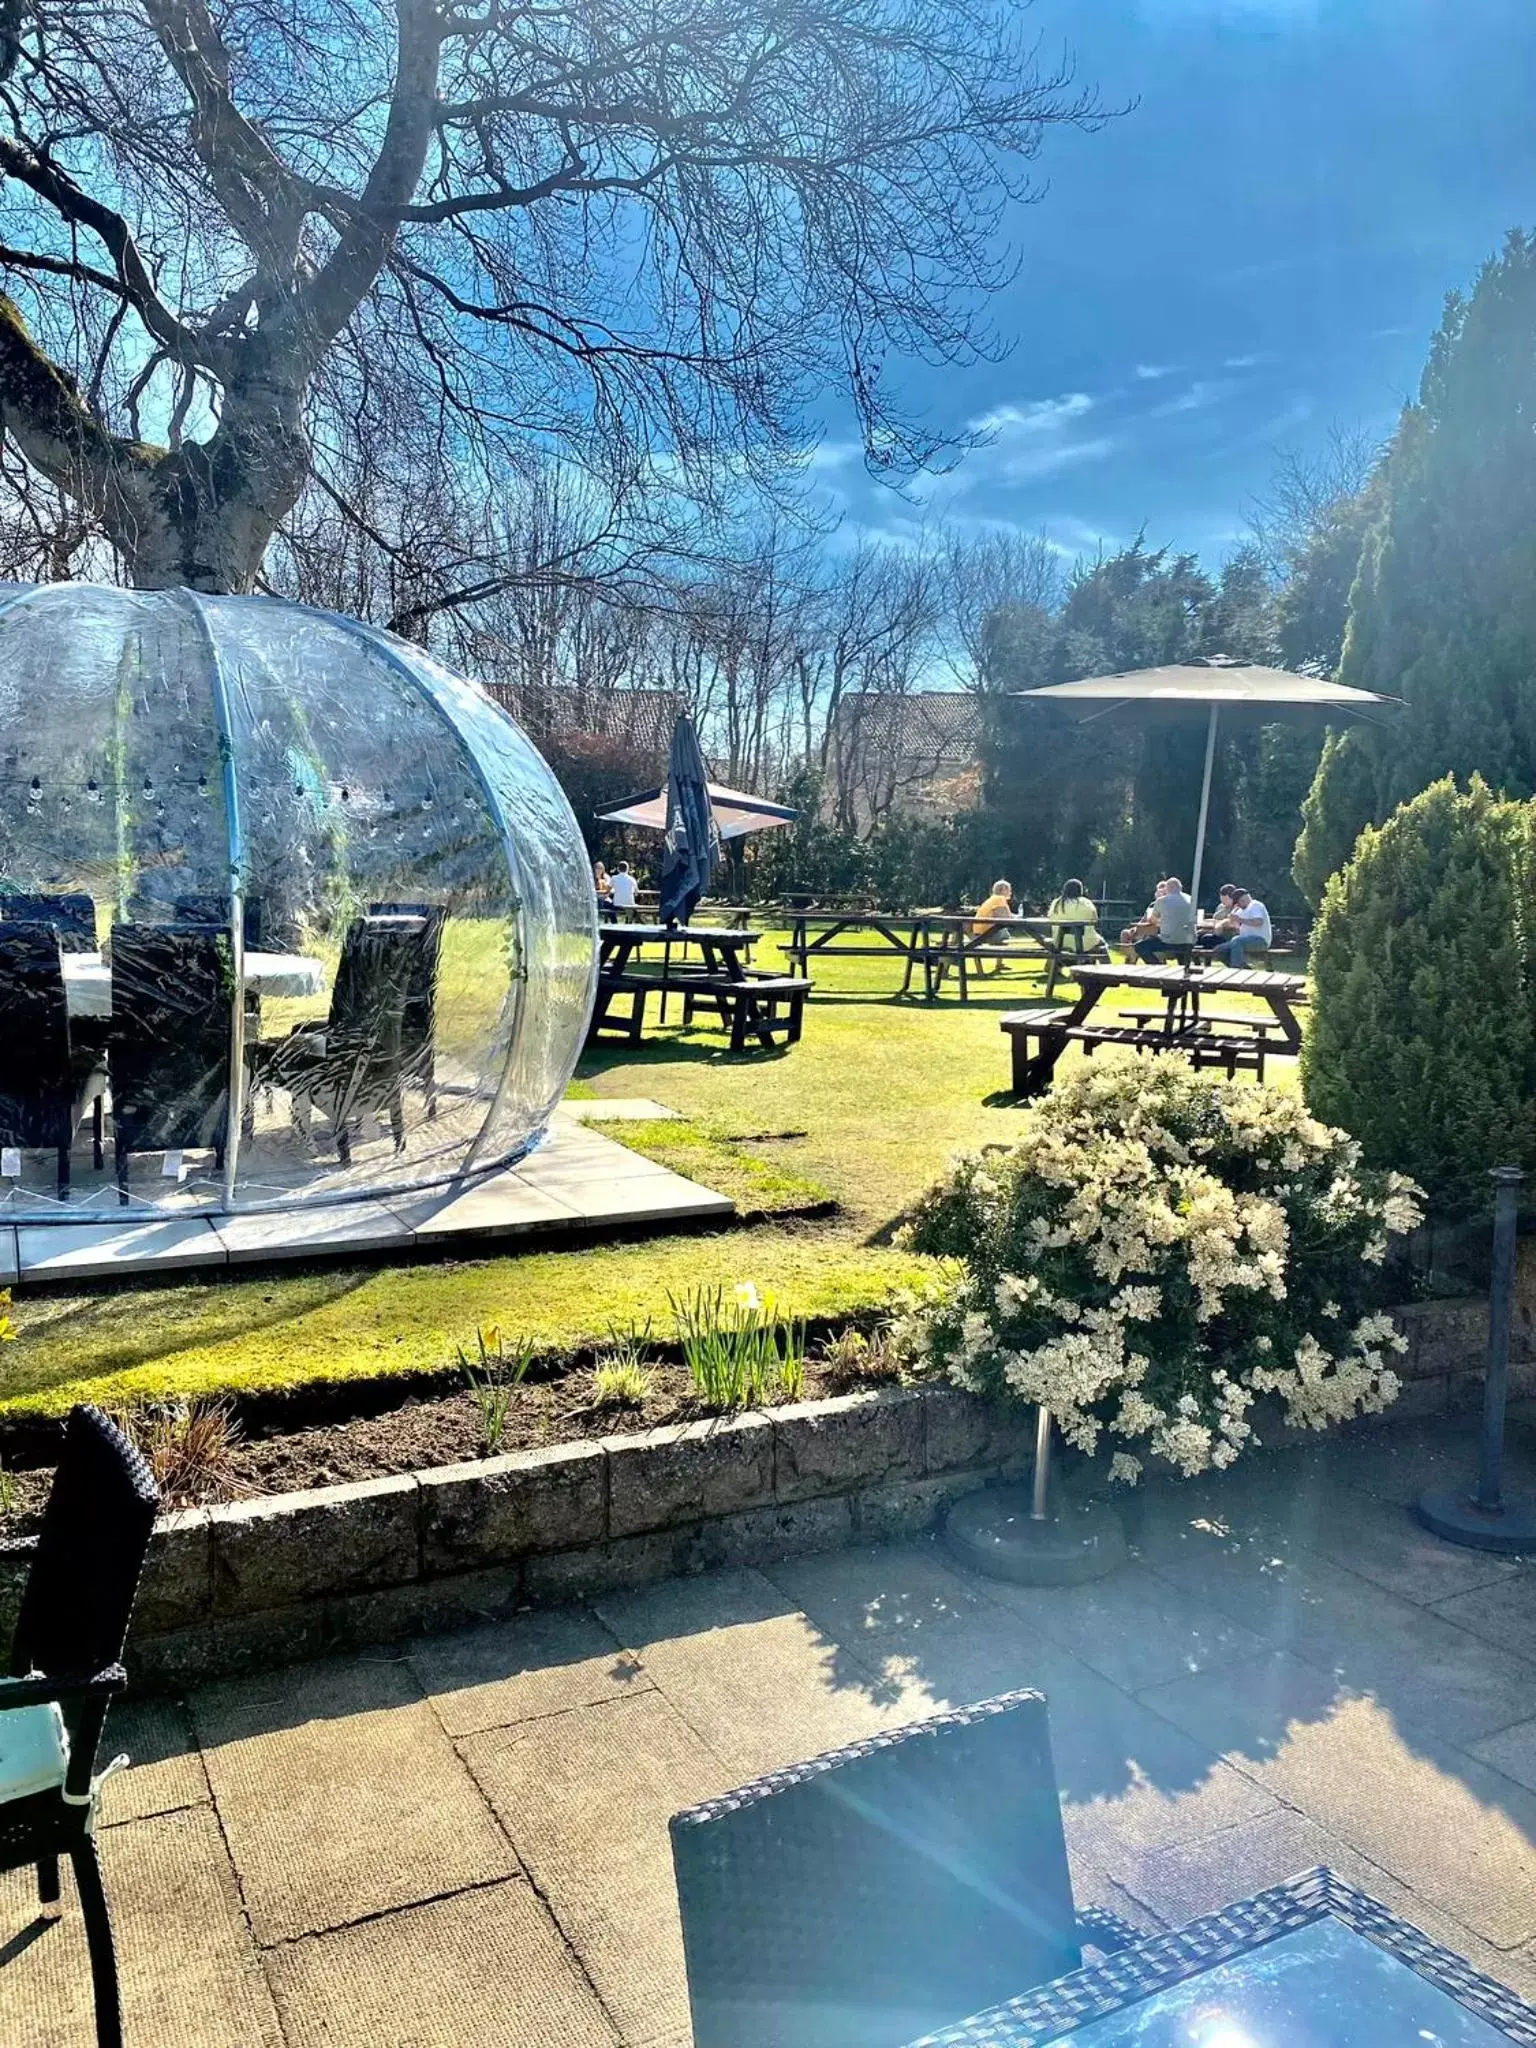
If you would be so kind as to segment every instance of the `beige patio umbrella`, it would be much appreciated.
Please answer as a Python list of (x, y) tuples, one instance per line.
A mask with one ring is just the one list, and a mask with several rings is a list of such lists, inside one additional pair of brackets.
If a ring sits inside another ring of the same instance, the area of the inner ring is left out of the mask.
[(1087, 723), (1122, 710), (1135, 710), (1151, 717), (1206, 710), (1207, 733), (1190, 894), (1198, 905), (1218, 723), (1222, 711), (1254, 713), (1260, 723), (1274, 722), (1301, 711), (1333, 718), (1368, 718), (1372, 712), (1400, 706), (1402, 700), (1320, 678), (1263, 666), (1247, 665), (1216, 659), (1207, 664), (1170, 665), (1078, 680), (1015, 693), (1020, 698), (1057, 703)]

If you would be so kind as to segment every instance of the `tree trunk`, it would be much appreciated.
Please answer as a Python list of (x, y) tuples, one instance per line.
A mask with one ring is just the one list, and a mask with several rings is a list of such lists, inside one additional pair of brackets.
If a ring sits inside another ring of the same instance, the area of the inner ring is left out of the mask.
[(269, 540), (298, 498), (309, 469), (309, 448), (296, 395), (268, 390), (227, 393), (221, 425), (206, 443), (186, 443), (138, 471), (122, 494), (120, 517), (108, 516), (108, 533), (122, 555), (132, 582), (139, 588), (186, 587), (207, 593), (247, 593), (252, 590)]

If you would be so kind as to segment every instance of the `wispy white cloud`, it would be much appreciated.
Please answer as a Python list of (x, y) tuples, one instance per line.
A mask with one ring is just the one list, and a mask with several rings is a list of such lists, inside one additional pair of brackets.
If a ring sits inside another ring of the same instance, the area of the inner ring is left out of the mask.
[(1017, 484), (1050, 476), (1063, 470), (1104, 459), (1117, 445), (1114, 437), (1099, 430), (1083, 433), (1078, 430), (1097, 408), (1097, 400), (1080, 390), (1045, 399), (1004, 404), (969, 422), (971, 431), (983, 437), (981, 446), (970, 454), (961, 474), (969, 484)]
[(1243, 371), (1259, 367), (1277, 360), (1274, 356), (1261, 352), (1230, 356), (1224, 360), (1222, 367), (1230, 371)]
[(1178, 395), (1152, 408), (1150, 416), (1156, 418), (1172, 417), (1202, 411), (1219, 404), (1230, 394), (1233, 388), (1230, 380), (1214, 379), (1197, 379)]
[(1142, 381), (1156, 381), (1178, 373), (1179, 366), (1150, 363), (1136, 363), (1134, 370), (1135, 379)]

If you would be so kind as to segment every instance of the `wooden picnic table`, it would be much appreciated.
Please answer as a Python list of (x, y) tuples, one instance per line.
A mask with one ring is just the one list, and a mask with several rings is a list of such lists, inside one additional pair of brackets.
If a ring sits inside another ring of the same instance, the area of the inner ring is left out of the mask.
[[(1303, 976), (1268, 969), (1195, 964), (1172, 964), (1079, 965), (1073, 970), (1082, 991), (1075, 1003), (1050, 1009), (1042, 1007), (1006, 1013), (1000, 1026), (1011, 1042), (1014, 1093), (1029, 1098), (1047, 1090), (1057, 1063), (1069, 1043), (1082, 1043), (1090, 1053), (1102, 1044), (1127, 1045), (1138, 1051), (1180, 1051), (1198, 1066), (1220, 1065), (1232, 1076), (1240, 1067), (1252, 1069), (1261, 1080), (1267, 1056), (1297, 1056), (1301, 1047), (1301, 1028), (1296, 1012), (1308, 999)], [(1131, 1021), (1093, 1021), (1093, 1011), (1111, 988), (1146, 989), (1162, 1006), (1129, 1013)], [(1260, 997), (1270, 1014), (1245, 1016), (1214, 1012), (1208, 1004), (1238, 995)]]
[[(748, 958), (760, 932), (714, 926), (605, 923), (599, 926), (599, 977), (588, 1041), (615, 1037), (631, 1044), (642, 1044), (646, 1003), (652, 992), (660, 995), (663, 1023), (668, 993), (683, 995), (685, 1026), (692, 1023), (697, 1006), (712, 1007), (730, 1036), (732, 1051), (744, 1051), (750, 1039), (768, 1050), (779, 1042), (798, 1042), (810, 980), (755, 971)], [(660, 946), (660, 962), (646, 959), (647, 950)], [(697, 963), (685, 957), (691, 945), (703, 956)], [(673, 959), (674, 949), (682, 949), (683, 959)]]
[[(920, 973), (924, 998), (935, 999), (952, 969), (955, 973), (962, 1002), (969, 1000), (971, 974), (981, 961), (1015, 961), (1037, 957), (1047, 963), (1046, 996), (1049, 1001), (1059, 978), (1075, 972), (1075, 949), (1057, 942), (1058, 921), (1046, 917), (1014, 916), (987, 921), (985, 929), (976, 931), (977, 914), (924, 911), (889, 913), (856, 908), (848, 911), (807, 910), (790, 912), (786, 953), (802, 976), (808, 973), (812, 959), (847, 957), (902, 959), (905, 968), (899, 994), (908, 995)], [(1069, 933), (1078, 927), (1059, 927)]]

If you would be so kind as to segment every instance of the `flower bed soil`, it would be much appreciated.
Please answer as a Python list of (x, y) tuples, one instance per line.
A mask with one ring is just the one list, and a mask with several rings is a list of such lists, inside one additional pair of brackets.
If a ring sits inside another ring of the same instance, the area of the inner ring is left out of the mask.
[[(262, 1403), (236, 1415), (238, 1438), (217, 1484), (171, 1494), (166, 1505), (180, 1507), (304, 1490), (425, 1470), (490, 1456), (480, 1409), (466, 1390), (417, 1392), (380, 1411), (301, 1423), (291, 1403)], [(644, 1403), (597, 1403), (592, 1396), (593, 1369), (586, 1363), (523, 1384), (513, 1394), (495, 1455), (595, 1439), (705, 1418), (715, 1412), (701, 1403), (684, 1366), (662, 1363), (647, 1368), (652, 1388)], [(12, 1491), (11, 1512), (0, 1515), (0, 1537), (25, 1536), (35, 1530), (52, 1476), (47, 1444), (33, 1436), (13, 1449), (0, 1444)], [(810, 1361), (799, 1400), (814, 1400), (880, 1384), (880, 1379), (830, 1371)]]

